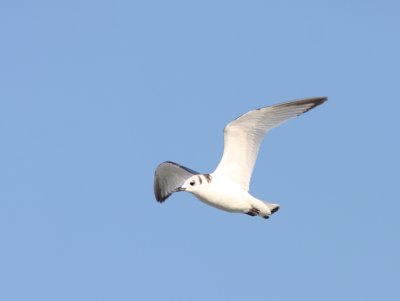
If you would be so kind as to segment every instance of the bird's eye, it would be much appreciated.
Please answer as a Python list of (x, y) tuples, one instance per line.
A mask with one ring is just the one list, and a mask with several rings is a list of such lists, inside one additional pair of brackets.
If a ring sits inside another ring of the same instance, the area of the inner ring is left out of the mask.
[(193, 186), (195, 185), (195, 181), (194, 180), (190, 182), (190, 185)]

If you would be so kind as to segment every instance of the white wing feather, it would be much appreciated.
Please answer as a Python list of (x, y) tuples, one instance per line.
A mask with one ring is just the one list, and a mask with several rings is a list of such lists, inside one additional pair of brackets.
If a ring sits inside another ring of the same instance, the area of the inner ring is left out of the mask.
[(248, 191), (252, 173), (257, 157), (260, 145), (266, 133), (273, 128), (293, 118), (302, 114), (326, 101), (327, 97), (312, 98), (299, 100), (266, 107), (251, 111), (241, 116), (228, 124), (224, 130), (224, 150), (222, 158), (219, 164), (213, 174), (217, 177), (224, 178)]

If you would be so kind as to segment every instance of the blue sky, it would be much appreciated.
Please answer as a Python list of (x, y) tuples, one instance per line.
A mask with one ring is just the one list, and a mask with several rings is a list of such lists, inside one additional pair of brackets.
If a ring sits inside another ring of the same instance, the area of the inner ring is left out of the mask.
[[(1, 300), (337, 300), (399, 300), (398, 281), (400, 277), (399, 200), (400, 139), (399, 134), (399, 6), (398, 1), (0, 1), (0, 141), (0, 266)], [(253, 176), (251, 192), (259, 198), (279, 203), (282, 209), (269, 220), (218, 211), (199, 202), (188, 193), (175, 194), (162, 206), (155, 201), (152, 190), (154, 170), (161, 161), (172, 160), (202, 172), (212, 172), (221, 157), (223, 144), (222, 128), (232, 119), (252, 109), (294, 99), (314, 96), (329, 96), (326, 104), (272, 131), (264, 141)]]

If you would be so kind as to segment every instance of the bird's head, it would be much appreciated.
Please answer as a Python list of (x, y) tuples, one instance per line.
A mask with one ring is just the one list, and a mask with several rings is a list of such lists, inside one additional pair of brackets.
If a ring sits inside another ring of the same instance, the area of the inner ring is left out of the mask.
[(178, 189), (178, 191), (185, 191), (193, 193), (201, 192), (199, 191), (203, 190), (210, 182), (211, 184), (211, 176), (208, 174), (203, 174), (199, 175), (194, 175), (187, 179)]

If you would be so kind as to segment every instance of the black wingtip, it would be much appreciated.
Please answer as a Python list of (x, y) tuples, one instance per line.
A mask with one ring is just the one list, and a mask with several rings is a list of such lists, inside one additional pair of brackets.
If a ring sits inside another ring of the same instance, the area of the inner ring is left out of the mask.
[(169, 196), (163, 197), (161, 193), (160, 184), (158, 182), (156, 177), (154, 177), (154, 194), (157, 202), (159, 203), (163, 203), (168, 197)]
[(304, 112), (304, 113), (307, 112), (312, 109), (322, 104), (327, 101), (328, 97), (314, 97), (316, 98), (305, 99), (303, 103), (300, 101), (299, 105), (304, 103), (313, 103), (313, 105), (305, 111)]
[(299, 105), (310, 104), (314, 104), (313, 108), (314, 107), (323, 104), (329, 98), (324, 96), (325, 97), (320, 97), (306, 98), (292, 101), (283, 103), (281, 104), (282, 106)]
[(281, 107), (298, 106), (311, 105), (299, 114), (300, 115), (307, 112), (312, 109), (322, 104), (327, 101), (328, 97), (324, 97), (317, 97), (301, 99), (293, 101), (282, 103), (275, 106), (276, 107)]
[(310, 101), (315, 103), (315, 106), (320, 105), (322, 104), (328, 100), (328, 97), (324, 96), (322, 97), (317, 97), (309, 99)]
[[(297, 105), (314, 104), (305, 111), (301, 113), (304, 113), (322, 104), (328, 100), (328, 97), (324, 96), (320, 97), (305, 98), (301, 99), (284, 102), (269, 106), (257, 108), (256, 110), (262, 110), (271, 107), (281, 107)], [(235, 120), (239, 118), (244, 115), (242, 115), (235, 119)]]

